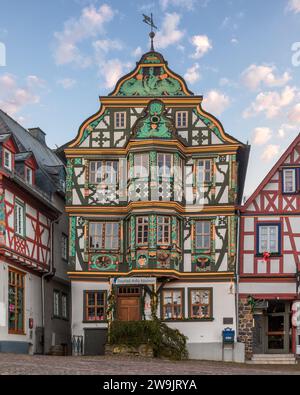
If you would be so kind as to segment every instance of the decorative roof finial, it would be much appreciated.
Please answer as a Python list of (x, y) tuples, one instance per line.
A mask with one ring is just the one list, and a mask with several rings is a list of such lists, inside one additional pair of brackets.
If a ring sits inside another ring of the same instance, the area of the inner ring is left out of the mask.
[(143, 14), (144, 20), (142, 21), (150, 26), (151, 26), (151, 31), (149, 35), (151, 40), (151, 51), (154, 51), (154, 42), (155, 34), (154, 29), (158, 29), (154, 24), (153, 18), (153, 14), (151, 12), (151, 17), (147, 16), (148, 15)]

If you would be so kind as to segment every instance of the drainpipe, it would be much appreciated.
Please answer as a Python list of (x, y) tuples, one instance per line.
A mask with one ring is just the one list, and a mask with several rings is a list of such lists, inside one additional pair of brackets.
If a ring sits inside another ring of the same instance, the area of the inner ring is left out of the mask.
[(240, 261), (239, 257), (240, 249), (240, 210), (238, 210), (237, 213), (238, 217), (237, 218), (238, 222), (237, 223), (237, 243), (236, 262), (235, 268), (236, 284), (236, 335), (238, 340), (239, 334), (239, 267)]
[(45, 329), (45, 279), (49, 277), (53, 277), (55, 273), (54, 265), (53, 261), (54, 241), (53, 233), (54, 235), (54, 224), (58, 222), (58, 219), (51, 221), (50, 226), (50, 264), (49, 271), (43, 274), (42, 277), (41, 283), (42, 303), (42, 325), (44, 331)]

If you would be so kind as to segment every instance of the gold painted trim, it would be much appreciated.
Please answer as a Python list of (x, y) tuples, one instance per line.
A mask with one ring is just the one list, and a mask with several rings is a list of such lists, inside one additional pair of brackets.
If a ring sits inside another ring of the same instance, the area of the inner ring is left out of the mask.
[(238, 150), (242, 145), (237, 143), (228, 145), (216, 145), (200, 146), (186, 147), (180, 142), (176, 140), (157, 140), (151, 139), (153, 140), (130, 141), (126, 148), (109, 148), (105, 149), (89, 148), (71, 148), (66, 148), (65, 153), (67, 157), (75, 157), (79, 155), (127, 155), (130, 151), (132, 149), (150, 145), (173, 147), (179, 150), (184, 154), (203, 153), (209, 153), (236, 154)]
[(204, 215), (210, 213), (235, 213), (235, 205), (217, 206), (204, 206), (202, 210), (198, 206), (192, 207), (187, 207), (183, 206), (176, 202), (147, 202), (143, 201), (141, 202), (132, 202), (125, 207), (100, 206), (66, 206), (65, 211), (68, 213), (83, 213), (114, 214), (118, 213), (125, 214), (135, 209), (154, 209), (154, 208), (175, 210), (179, 213), (196, 213), (200, 215)]
[(128, 272), (83, 272), (85, 271), (69, 272), (67, 273), (70, 278), (86, 277), (90, 276), (99, 278), (108, 277), (129, 277), (133, 275), (139, 274), (144, 276), (148, 274), (153, 276), (153, 275), (157, 274), (157, 276), (161, 276), (162, 274), (167, 275), (171, 275), (176, 276), (179, 278), (188, 278), (192, 279), (193, 278), (197, 279), (202, 278), (207, 278), (209, 279), (214, 278), (218, 279), (222, 278), (230, 280), (234, 278), (234, 272), (213, 272), (215, 273), (207, 272), (200, 273), (192, 272), (180, 272), (176, 270), (144, 269), (135, 269)]

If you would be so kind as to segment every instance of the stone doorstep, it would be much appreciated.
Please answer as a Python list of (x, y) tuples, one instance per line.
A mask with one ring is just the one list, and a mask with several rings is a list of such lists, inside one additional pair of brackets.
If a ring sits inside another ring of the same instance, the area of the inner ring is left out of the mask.
[(246, 361), (247, 364), (258, 364), (256, 365), (263, 364), (268, 364), (289, 365), (294, 365), (298, 363), (294, 355), (292, 354), (255, 354), (250, 361)]

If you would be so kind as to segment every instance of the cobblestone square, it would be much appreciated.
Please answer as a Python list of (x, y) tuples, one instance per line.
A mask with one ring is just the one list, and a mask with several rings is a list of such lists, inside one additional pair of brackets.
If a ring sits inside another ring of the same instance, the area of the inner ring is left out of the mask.
[(191, 361), (173, 362), (165, 360), (128, 357), (66, 357), (36, 356), (9, 354), (0, 354), (0, 375), (138, 375), (229, 375), (300, 375), (300, 368), (299, 364), (294, 366), (268, 365), (262, 365), (264, 366), (201, 361)]

